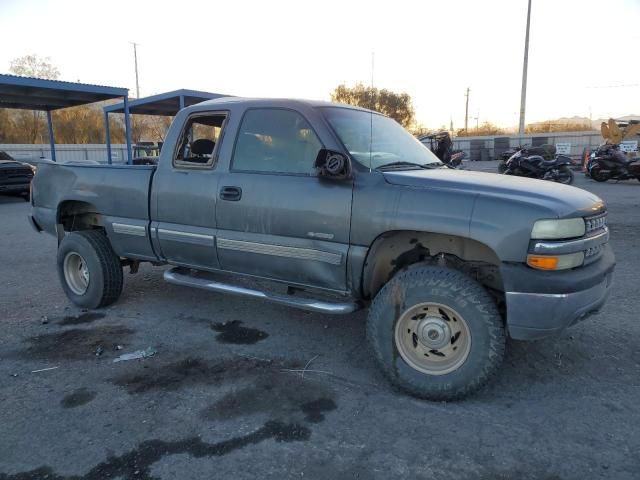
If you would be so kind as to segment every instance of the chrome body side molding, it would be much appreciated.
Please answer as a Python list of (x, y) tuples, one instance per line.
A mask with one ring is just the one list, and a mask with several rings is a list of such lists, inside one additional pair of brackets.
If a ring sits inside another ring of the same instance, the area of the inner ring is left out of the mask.
[(135, 225), (120, 223), (112, 223), (112, 226), (114, 233), (144, 237), (146, 234), (146, 227), (144, 226)]
[(183, 242), (204, 245), (214, 247), (214, 236), (210, 235), (193, 233), (189, 232), (156, 228), (157, 235), (160, 240), (165, 240)]
[(217, 237), (217, 249), (223, 249), (283, 257), (296, 259), (320, 261), (334, 265), (340, 265), (342, 262), (342, 254), (313, 249), (276, 245), (228, 239)]

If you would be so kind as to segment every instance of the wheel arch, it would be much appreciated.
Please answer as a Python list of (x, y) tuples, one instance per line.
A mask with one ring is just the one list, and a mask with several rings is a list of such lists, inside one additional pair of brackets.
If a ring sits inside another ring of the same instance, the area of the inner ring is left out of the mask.
[(91, 229), (104, 227), (104, 222), (103, 217), (98, 208), (91, 202), (80, 200), (63, 200), (58, 206), (56, 214), (56, 224), (58, 227), (58, 234), (66, 232)]
[(385, 283), (389, 281), (396, 272), (410, 265), (421, 262), (443, 265), (472, 274), (479, 282), (498, 290), (503, 290), (499, 258), (495, 251), (485, 244), (467, 237), (422, 231), (395, 230), (382, 233), (372, 243), (368, 251), (363, 268), (361, 289), (364, 298), (373, 298)]

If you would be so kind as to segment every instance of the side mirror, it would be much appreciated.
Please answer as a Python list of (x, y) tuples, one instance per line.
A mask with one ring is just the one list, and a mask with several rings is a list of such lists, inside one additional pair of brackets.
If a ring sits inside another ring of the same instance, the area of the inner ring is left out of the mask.
[(351, 178), (352, 174), (350, 161), (348, 157), (339, 152), (325, 149), (321, 149), (318, 154), (314, 166), (319, 176), (323, 178), (338, 180), (346, 180)]

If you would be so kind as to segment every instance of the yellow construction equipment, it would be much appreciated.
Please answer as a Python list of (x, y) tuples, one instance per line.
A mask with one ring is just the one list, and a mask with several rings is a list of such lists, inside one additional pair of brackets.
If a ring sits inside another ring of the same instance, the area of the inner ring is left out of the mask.
[(625, 140), (637, 139), (637, 135), (640, 135), (640, 123), (634, 123), (620, 122), (620, 124), (611, 118), (606, 122), (601, 122), (601, 133), (607, 144), (618, 144)]

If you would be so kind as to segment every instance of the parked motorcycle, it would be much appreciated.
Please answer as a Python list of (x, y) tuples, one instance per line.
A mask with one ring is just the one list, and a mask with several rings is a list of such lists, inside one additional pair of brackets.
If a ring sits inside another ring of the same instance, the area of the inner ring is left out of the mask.
[(432, 134), (424, 135), (419, 137), (419, 141), (432, 151), (441, 161), (451, 168), (460, 168), (461, 163), (465, 156), (465, 153), (459, 150), (453, 150), (453, 142), (448, 132), (443, 131)]
[[(551, 145), (543, 145), (543, 146), (524, 149), (513, 154), (505, 164), (506, 168), (502, 174), (509, 175), (513, 175), (553, 181), (564, 184), (571, 184), (574, 179), (574, 175), (571, 169), (572, 162), (570, 157), (563, 155), (555, 155), (555, 147)], [(532, 154), (531, 151), (545, 154), (545, 156), (538, 154)]]
[(513, 147), (503, 152), (500, 156), (501, 160), (498, 165), (498, 170), (501, 174), (505, 172), (507, 168), (506, 162), (516, 153), (521, 152), (525, 156), (540, 155), (546, 160), (552, 160), (555, 156), (556, 150), (554, 145), (545, 144), (537, 147), (532, 147), (528, 145), (521, 145), (517, 147)]
[(629, 159), (624, 152), (620, 151), (618, 144), (606, 144), (600, 146), (591, 156), (587, 165), (587, 170), (591, 178), (599, 182), (605, 182), (610, 179), (617, 180), (624, 180), (636, 178), (640, 181), (640, 160), (638, 157)]

